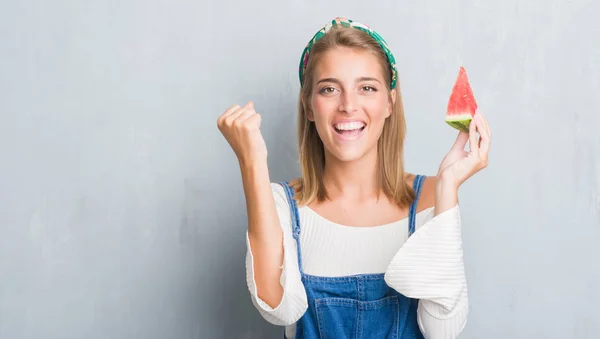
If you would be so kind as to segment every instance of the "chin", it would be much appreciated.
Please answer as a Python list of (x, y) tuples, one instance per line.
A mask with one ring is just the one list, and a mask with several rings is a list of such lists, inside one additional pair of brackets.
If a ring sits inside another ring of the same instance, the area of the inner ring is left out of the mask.
[(359, 160), (365, 156), (367, 152), (363, 149), (337, 149), (333, 151), (329, 150), (330, 155), (339, 161), (344, 162), (351, 162)]

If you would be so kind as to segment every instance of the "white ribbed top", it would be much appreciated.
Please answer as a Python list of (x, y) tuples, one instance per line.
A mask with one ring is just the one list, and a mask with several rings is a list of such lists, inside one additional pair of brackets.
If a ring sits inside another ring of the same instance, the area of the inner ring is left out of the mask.
[[(301, 230), (300, 239), (304, 272), (311, 275), (324, 276), (341, 276), (371, 273), (385, 273), (385, 280), (388, 285), (408, 297), (419, 299), (418, 318), (420, 328), (426, 338), (436, 339), (457, 338), (466, 323), (468, 311), (467, 287), (462, 254), (460, 214), (457, 206), (433, 218), (433, 207), (417, 213), (416, 232), (408, 239), (408, 218), (388, 224), (370, 227), (354, 227), (337, 224), (326, 219), (308, 207), (299, 207)], [(284, 236), (284, 262), (281, 278), (284, 294), (281, 302), (274, 310), (257, 296), (253, 267), (253, 258), (248, 237), (246, 262), (247, 284), (254, 304), (264, 319), (273, 324), (286, 326), (286, 338), (294, 338), (295, 322), (302, 317), (307, 308), (307, 298), (300, 275), (297, 258), (297, 247), (292, 235), (291, 215), (283, 186), (273, 183), (272, 187), (277, 210)]]

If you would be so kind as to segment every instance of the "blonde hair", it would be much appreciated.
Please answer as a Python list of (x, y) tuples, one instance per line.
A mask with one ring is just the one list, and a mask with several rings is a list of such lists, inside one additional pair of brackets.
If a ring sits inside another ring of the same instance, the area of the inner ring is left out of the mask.
[(365, 32), (353, 28), (337, 26), (333, 28), (312, 46), (311, 52), (304, 75), (303, 86), (300, 90), (298, 109), (298, 128), (299, 158), (301, 169), (301, 178), (292, 184), (299, 205), (307, 205), (316, 199), (320, 202), (329, 198), (323, 181), (325, 163), (324, 145), (317, 132), (315, 124), (308, 119), (314, 79), (315, 67), (324, 53), (336, 47), (348, 47), (372, 52), (377, 58), (383, 70), (389, 102), (393, 107), (391, 115), (385, 121), (382, 133), (378, 141), (378, 180), (383, 193), (390, 199), (402, 207), (408, 206), (414, 199), (415, 195), (413, 189), (405, 180), (403, 148), (406, 131), (405, 121), (399, 83), (395, 89), (397, 98), (393, 104), (390, 91), (391, 75), (391, 70), (386, 56), (377, 42)]

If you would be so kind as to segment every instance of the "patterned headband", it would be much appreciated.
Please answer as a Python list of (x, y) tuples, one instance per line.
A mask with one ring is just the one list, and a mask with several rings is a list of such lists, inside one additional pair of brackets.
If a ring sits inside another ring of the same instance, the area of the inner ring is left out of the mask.
[(321, 38), (335, 26), (340, 26), (356, 28), (367, 33), (378, 42), (387, 57), (391, 71), (391, 81), (390, 88), (393, 89), (396, 87), (397, 79), (397, 71), (395, 59), (385, 40), (377, 33), (366, 25), (356, 22), (351, 21), (353, 20), (338, 17), (329, 23), (316, 33), (306, 46), (302, 54), (299, 70), (300, 83), (302, 87), (304, 74), (308, 61), (311, 49), (315, 42)]

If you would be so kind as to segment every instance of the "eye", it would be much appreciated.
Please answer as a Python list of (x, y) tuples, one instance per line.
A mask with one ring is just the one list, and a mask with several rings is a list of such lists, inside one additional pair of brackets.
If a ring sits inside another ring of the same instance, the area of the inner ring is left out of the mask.
[(367, 92), (375, 92), (378, 90), (375, 87), (367, 85), (366, 85), (362, 87), (363, 90)]
[(335, 88), (331, 87), (325, 87), (319, 90), (320, 95), (321, 94), (330, 94), (334, 92), (335, 90)]

